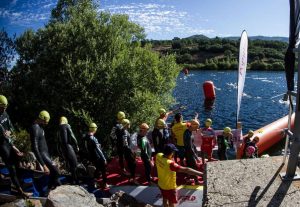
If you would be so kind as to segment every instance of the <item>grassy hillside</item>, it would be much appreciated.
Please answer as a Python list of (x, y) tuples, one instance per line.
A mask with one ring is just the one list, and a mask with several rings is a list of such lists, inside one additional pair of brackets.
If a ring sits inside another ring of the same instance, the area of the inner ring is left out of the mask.
[[(175, 38), (172, 40), (157, 40), (145, 41), (152, 44), (154, 50), (163, 55), (170, 54), (175, 54), (177, 63), (181, 65), (182, 68), (186, 67), (190, 69), (204, 69), (225, 70), (236, 69), (238, 66), (239, 39), (231, 38), (209, 38), (203, 35), (196, 35), (186, 38)], [(288, 44), (284, 38), (278, 37), (278, 39), (282, 41), (274, 40), (271, 38), (257, 36), (249, 38), (248, 57), (248, 69), (257, 70), (284, 70), (284, 55)]]

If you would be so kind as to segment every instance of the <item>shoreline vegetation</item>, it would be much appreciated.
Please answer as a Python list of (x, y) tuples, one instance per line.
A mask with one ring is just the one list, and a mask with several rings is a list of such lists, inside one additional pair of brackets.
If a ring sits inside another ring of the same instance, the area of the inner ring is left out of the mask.
[[(162, 55), (175, 55), (177, 64), (178, 64), (183, 68), (187, 68), (191, 70), (233, 70), (238, 68), (239, 39), (222, 38), (218, 37), (213, 38), (209, 38), (203, 35), (195, 35), (190, 37), (179, 39), (181, 38), (176, 37), (171, 40), (146, 40), (142, 42), (143, 44), (150, 43), (152, 44), (152, 49), (158, 52)], [(289, 44), (285, 41), (271, 40), (253, 39), (249, 38), (248, 53), (248, 62), (247, 69), (259, 71), (284, 71), (284, 58), (285, 52)]]

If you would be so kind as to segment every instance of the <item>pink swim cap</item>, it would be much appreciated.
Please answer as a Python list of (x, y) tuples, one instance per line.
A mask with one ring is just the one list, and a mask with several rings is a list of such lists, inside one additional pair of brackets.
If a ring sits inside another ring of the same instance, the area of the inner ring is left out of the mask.
[(249, 157), (250, 156), (255, 152), (255, 147), (251, 146), (248, 146), (246, 150)]

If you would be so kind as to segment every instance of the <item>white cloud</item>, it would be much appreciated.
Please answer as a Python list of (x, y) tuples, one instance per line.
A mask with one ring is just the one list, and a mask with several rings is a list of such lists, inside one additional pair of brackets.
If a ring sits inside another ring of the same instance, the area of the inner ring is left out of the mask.
[(16, 5), (17, 1), (18, 0), (11, 0), (13, 1), (9, 4), (12, 6)]
[(18, 17), (22, 15), (22, 13), (20, 12), (13, 12), (10, 14), (14, 17)]
[(0, 18), (6, 19), (9, 23), (11, 25), (27, 26), (31, 26), (37, 23), (45, 22), (45, 20), (49, 19), (51, 11), (51, 9), (55, 6), (56, 2), (55, 0), (43, 0), (31, 1), (27, 1), (21, 4), (15, 0), (14, 2), (18, 4), (7, 9), (0, 9)]
[(56, 4), (53, 2), (51, 3), (46, 4), (42, 7), (48, 9), (49, 9), (55, 6)]
[(201, 34), (208, 35), (214, 32), (212, 29), (203, 29), (200, 24), (209, 20), (202, 18), (198, 19), (196, 24), (194, 21), (188, 13), (188, 12), (177, 9), (173, 6), (151, 3), (133, 3), (125, 5), (109, 5), (99, 11), (107, 10), (112, 14), (116, 13), (127, 14), (132, 21), (137, 23), (144, 27), (146, 33), (150, 38), (152, 37), (166, 36), (166, 32), (171, 36), (184, 36), (197, 34)]
[(0, 7), (0, 17), (5, 18), (9, 17), (10, 16), (10, 12), (8, 10), (2, 9)]

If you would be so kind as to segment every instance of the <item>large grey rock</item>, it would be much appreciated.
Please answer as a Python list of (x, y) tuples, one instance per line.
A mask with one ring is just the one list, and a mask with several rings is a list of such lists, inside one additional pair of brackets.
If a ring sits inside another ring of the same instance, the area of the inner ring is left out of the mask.
[(226, 206), (230, 207), (241, 206), (285, 206), (289, 207), (294, 206), (300, 206), (300, 191), (299, 186), (296, 181), (292, 182), (288, 181), (283, 182), (279, 176), (279, 172), (285, 172), (285, 166), (281, 166), (282, 160), (282, 156), (274, 157), (259, 159), (248, 159), (212, 162), (207, 164), (205, 189), (205, 206), (213, 207), (214, 206)]
[(103, 207), (103, 205), (98, 204), (94, 195), (89, 193), (83, 188), (79, 186), (64, 185), (58, 187), (54, 190), (50, 192), (45, 205), (47, 207), (99, 207)]
[(1, 207), (22, 207), (26, 206), (25, 200), (23, 199), (19, 199), (12, 202), (8, 203), (6, 203), (0, 206)]
[(23, 199), (19, 199), (12, 202), (2, 205), (0, 207), (22, 207), (27, 206), (42, 207), (42, 203), (38, 200), (31, 199), (27, 199), (26, 201)]

